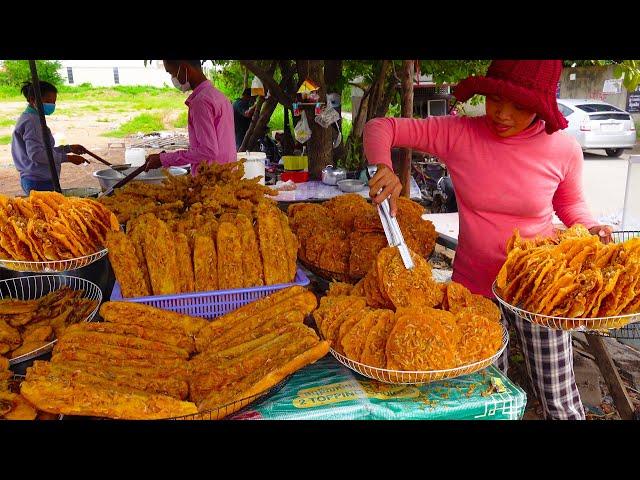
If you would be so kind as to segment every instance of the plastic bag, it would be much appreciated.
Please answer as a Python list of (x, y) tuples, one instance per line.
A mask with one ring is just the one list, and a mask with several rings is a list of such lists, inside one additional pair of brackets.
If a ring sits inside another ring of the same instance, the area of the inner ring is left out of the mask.
[(311, 135), (311, 130), (306, 117), (306, 112), (303, 111), (301, 114), (301, 118), (296, 125), (294, 129), (294, 134), (297, 141), (303, 144), (310, 139)]
[(340, 115), (335, 109), (331, 107), (327, 107), (318, 115), (316, 115), (315, 119), (316, 123), (320, 124), (324, 128), (328, 128), (331, 124), (336, 122), (340, 119)]

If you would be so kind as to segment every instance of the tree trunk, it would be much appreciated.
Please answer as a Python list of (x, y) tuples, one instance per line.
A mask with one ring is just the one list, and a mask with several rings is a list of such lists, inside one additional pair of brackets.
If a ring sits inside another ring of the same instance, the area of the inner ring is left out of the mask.
[[(404, 60), (401, 79), (402, 92), (401, 111), (401, 116), (405, 118), (413, 118), (413, 88), (414, 66), (414, 61), (410, 60)], [(402, 185), (402, 190), (401, 195), (405, 197), (409, 197), (410, 189), (410, 177), (411, 155), (411, 149), (403, 148), (400, 167), (398, 172)]]
[[(301, 110), (306, 112), (307, 120), (311, 129), (311, 138), (306, 142), (307, 152), (309, 159), (309, 173), (312, 180), (320, 179), (322, 169), (327, 165), (331, 164), (332, 160), (332, 137), (330, 128), (324, 128), (314, 121), (315, 115), (313, 106), (306, 106)], [(326, 102), (326, 85), (324, 75), (324, 62), (321, 60), (297, 60), (296, 63), (299, 79), (302, 81), (307, 78), (311, 80), (319, 86), (320, 102)]]
[(248, 149), (249, 144), (249, 140), (251, 136), (254, 131), (263, 106), (264, 101), (264, 97), (260, 96), (256, 103), (256, 107), (252, 116), (252, 119), (248, 129), (244, 136), (243, 141), (238, 151), (244, 151)]
[(258, 139), (264, 135), (267, 125), (278, 103), (278, 102), (274, 96), (270, 96), (264, 103), (263, 107), (252, 133), (247, 142), (246, 148), (251, 150), (257, 146)]
[(372, 87), (372, 91), (369, 102), (369, 106), (367, 114), (367, 121), (375, 117), (378, 111), (378, 107), (381, 102), (385, 92), (385, 87), (388, 73), (392, 63), (388, 60), (383, 60), (379, 71), (374, 80)]
[(395, 75), (390, 75), (387, 80), (386, 88), (381, 100), (378, 105), (376, 110), (375, 117), (383, 117), (387, 114), (390, 105), (393, 99), (396, 94), (397, 88), (397, 81)]

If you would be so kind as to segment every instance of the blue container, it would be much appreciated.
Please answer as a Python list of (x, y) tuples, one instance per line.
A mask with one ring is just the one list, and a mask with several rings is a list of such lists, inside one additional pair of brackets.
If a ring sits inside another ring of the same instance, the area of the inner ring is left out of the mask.
[(154, 307), (196, 317), (211, 318), (216, 318), (239, 308), (240, 307), (280, 290), (293, 286), (306, 286), (311, 282), (302, 270), (298, 268), (293, 283), (290, 283), (248, 288), (188, 293), (130, 298), (123, 298), (119, 284), (116, 280), (110, 299), (114, 301), (124, 301), (145, 304)]

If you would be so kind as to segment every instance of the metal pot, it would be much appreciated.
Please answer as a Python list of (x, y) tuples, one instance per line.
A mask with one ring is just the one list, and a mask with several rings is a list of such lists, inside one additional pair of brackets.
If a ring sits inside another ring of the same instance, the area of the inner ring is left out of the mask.
[(343, 180), (347, 178), (347, 173), (346, 169), (338, 167), (334, 167), (331, 165), (327, 165), (322, 171), (322, 178), (321, 176), (322, 183), (329, 185), (337, 185), (338, 181)]
[[(135, 168), (128, 169), (122, 172), (118, 172), (110, 168), (108, 169), (100, 170), (93, 173), (93, 175), (99, 182), (103, 192), (109, 189), (127, 175), (133, 172)], [(133, 181), (138, 181), (155, 184), (161, 184), (166, 177), (163, 174), (161, 169), (152, 169), (137, 176)], [(176, 176), (186, 175), (188, 172), (186, 169), (177, 167), (168, 167), (169, 174)]]

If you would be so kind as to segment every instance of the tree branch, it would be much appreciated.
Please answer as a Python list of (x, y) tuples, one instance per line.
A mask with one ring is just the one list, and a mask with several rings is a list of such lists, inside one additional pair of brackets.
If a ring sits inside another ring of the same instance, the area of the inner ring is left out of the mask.
[(292, 108), (292, 101), (289, 97), (277, 83), (273, 77), (273, 74), (270, 75), (267, 71), (263, 70), (256, 62), (249, 60), (240, 60), (240, 64), (244, 66), (261, 80), (263, 84), (278, 101), (280, 103), (288, 108)]

